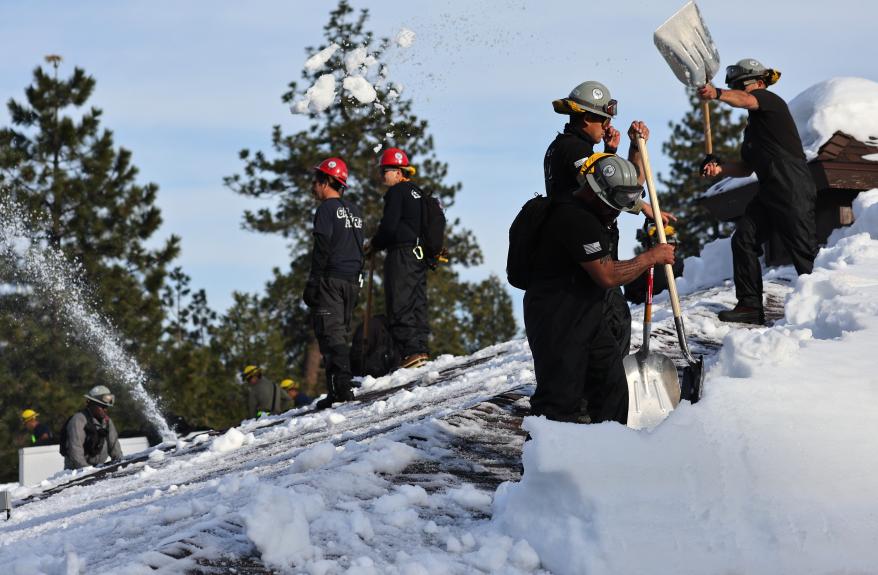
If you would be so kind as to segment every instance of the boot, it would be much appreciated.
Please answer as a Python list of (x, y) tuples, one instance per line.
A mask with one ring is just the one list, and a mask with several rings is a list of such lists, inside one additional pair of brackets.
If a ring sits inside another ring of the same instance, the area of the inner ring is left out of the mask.
[(738, 303), (734, 309), (722, 311), (718, 313), (718, 320), (725, 322), (731, 322), (761, 325), (765, 324), (765, 318), (763, 309), (754, 307), (744, 306)]
[(326, 370), (327, 368), (326, 376), (327, 396), (314, 404), (315, 410), (320, 410), (328, 408), (339, 399), (336, 398), (336, 391), (334, 387), (333, 376), (329, 371), (329, 367), (328, 362), (324, 362), (327, 363)]
[(429, 357), (427, 353), (417, 353), (406, 356), (402, 361), (400, 368), (417, 368), (423, 366), (427, 361)]

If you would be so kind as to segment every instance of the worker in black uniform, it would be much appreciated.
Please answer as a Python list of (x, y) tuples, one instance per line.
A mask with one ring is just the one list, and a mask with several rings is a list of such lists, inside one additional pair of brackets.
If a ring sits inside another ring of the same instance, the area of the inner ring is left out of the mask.
[(427, 275), (428, 265), (423, 248), (419, 245), (422, 222), (422, 207), (421, 192), (410, 179), (415, 170), (404, 151), (397, 148), (390, 148), (381, 155), (380, 164), (383, 183), (387, 188), (384, 198), (384, 211), (376, 233), (369, 243), (369, 251), (387, 250), (384, 265), (384, 288), (389, 328), (396, 350), (402, 360), (400, 367), (413, 368), (423, 365), (429, 357), (428, 339), (429, 335), (427, 300)]
[(631, 210), (642, 193), (635, 165), (616, 155), (602, 156), (595, 161), (586, 163), (584, 182), (569, 201), (553, 203), (537, 241), (534, 262), (524, 300), (525, 329), (533, 356), (537, 386), (531, 401), (532, 414), (559, 421), (594, 423), (605, 421), (627, 422), (628, 406), (627, 382), (618, 345), (603, 317), (603, 305), (606, 291), (631, 281), (653, 265), (674, 263), (674, 247), (667, 244), (657, 246), (631, 260), (615, 261), (602, 242), (606, 223), (623, 210)]
[(765, 88), (779, 80), (780, 72), (766, 68), (755, 59), (744, 59), (727, 68), (726, 83), (730, 89), (725, 90), (709, 85), (700, 88), (697, 93), (702, 100), (718, 99), (734, 107), (748, 110), (748, 123), (745, 129), (740, 162), (723, 162), (717, 157), (707, 155), (702, 164), (702, 173), (706, 176), (746, 177), (755, 171), (759, 182), (759, 192), (747, 206), (744, 214), (736, 223), (736, 229), (732, 237), (734, 277), (738, 302), (734, 309), (720, 312), (717, 317), (722, 321), (764, 324), (762, 273), (758, 257), (762, 254), (762, 245), (773, 231), (777, 232), (799, 275), (811, 273), (817, 251), (815, 214), (816, 188), (807, 165), (799, 133), (785, 101)]
[[(594, 147), (602, 141), (606, 153), (616, 154), (621, 138), (620, 132), (610, 124), (617, 111), (617, 101), (611, 98), (609, 89), (598, 81), (586, 81), (575, 87), (568, 97), (553, 101), (553, 107), (556, 113), (567, 115), (569, 119), (563, 130), (548, 147), (544, 159), (544, 173), (547, 196), (555, 200), (568, 200), (583, 183), (582, 168), (587, 158), (594, 154)], [(620, 288), (613, 288), (606, 291), (604, 305), (605, 319), (618, 343), (621, 356), (629, 355), (631, 328), (630, 310)], [(649, 128), (641, 121), (633, 121), (628, 131), (630, 141), (628, 159), (638, 167), (638, 181), (643, 184), (644, 178), (641, 159), (635, 140), (638, 135), (648, 140)], [(618, 260), (619, 229), (614, 218), (603, 226), (603, 245), (613, 259)], [(652, 218), (652, 205), (639, 199), (631, 213), (643, 213), (648, 218)], [(676, 220), (674, 216), (664, 213), (665, 220)]]
[(330, 406), (335, 402), (349, 401), (355, 398), (351, 389), (351, 371), (349, 357), (350, 324), (359, 293), (363, 263), (362, 217), (358, 207), (342, 198), (348, 175), (347, 165), (339, 158), (328, 158), (315, 167), (311, 190), (315, 198), (321, 202), (315, 213), (313, 226), (314, 244), (311, 261), (311, 269), (303, 297), (304, 302), (310, 308), (315, 333), (324, 361), (328, 395), (316, 403), (316, 409), (322, 409)]

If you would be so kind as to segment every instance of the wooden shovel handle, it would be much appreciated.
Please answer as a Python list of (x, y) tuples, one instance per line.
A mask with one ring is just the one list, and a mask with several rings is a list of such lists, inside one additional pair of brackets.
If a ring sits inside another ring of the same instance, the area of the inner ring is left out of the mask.
[[(646, 182), (654, 217), (659, 243), (663, 244), (667, 243), (658, 197), (656, 191), (645, 141), (640, 135), (636, 139), (639, 152), (641, 156), (644, 169)], [(666, 275), (670, 297), (675, 318), (681, 318), (681, 310), (678, 297), (673, 269), (672, 265), (665, 263), (664, 267)]]
[(702, 101), (702, 108), (704, 120), (705, 153), (709, 155), (713, 153), (711, 124), (710, 119), (710, 110), (708, 101)]

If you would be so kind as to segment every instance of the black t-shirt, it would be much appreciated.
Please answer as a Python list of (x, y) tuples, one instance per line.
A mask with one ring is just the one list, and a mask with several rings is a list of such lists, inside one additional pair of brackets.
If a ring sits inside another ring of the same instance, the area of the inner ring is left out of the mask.
[(421, 226), (421, 210), (422, 206), (421, 193), (417, 187), (412, 182), (404, 181), (390, 187), (384, 196), (384, 208), (382, 218), (377, 231), (371, 243), (373, 248), (379, 250), (398, 245), (415, 245)]
[(758, 172), (765, 168), (772, 160), (793, 158), (805, 160), (801, 139), (786, 102), (776, 94), (764, 89), (749, 92), (759, 102), (759, 109), (749, 111), (748, 123), (745, 129), (742, 150), (742, 159), (751, 167)]
[(582, 185), (577, 179), (580, 169), (588, 157), (594, 153), (594, 143), (590, 142), (586, 137), (567, 124), (563, 133), (559, 134), (549, 146), (544, 157), (544, 176), (547, 196), (551, 198), (568, 198)]
[(360, 212), (356, 205), (338, 198), (329, 198), (321, 203), (314, 216), (314, 227), (315, 247), (312, 256), (311, 277), (333, 276), (349, 278), (356, 275), (362, 270), (363, 254), (362, 248), (363, 244), (362, 220)]
[(603, 242), (605, 231), (598, 218), (590, 212), (579, 199), (555, 203), (543, 226), (541, 235), (537, 245), (531, 277), (532, 284), (538, 289), (541, 284), (567, 283), (572, 278), (575, 285), (586, 295), (601, 301), (606, 290), (593, 281), (588, 273), (580, 266), (581, 262), (594, 261), (609, 254)]

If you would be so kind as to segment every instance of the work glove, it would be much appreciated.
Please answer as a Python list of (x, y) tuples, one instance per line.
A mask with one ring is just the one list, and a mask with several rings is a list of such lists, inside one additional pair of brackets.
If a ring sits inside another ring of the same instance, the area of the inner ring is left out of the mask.
[(318, 285), (316, 281), (309, 280), (304, 290), (302, 298), (306, 306), (312, 308), (317, 306), (319, 293), (318, 292)]
[(721, 158), (713, 154), (706, 154), (701, 164), (700, 169), (700, 173), (704, 174), (707, 166), (712, 163), (716, 163), (717, 165), (722, 166), (722, 162)]

